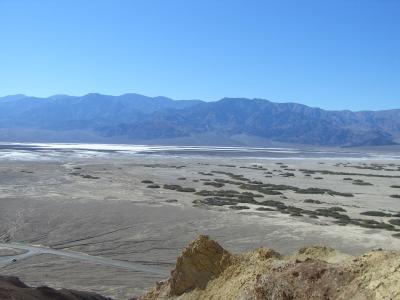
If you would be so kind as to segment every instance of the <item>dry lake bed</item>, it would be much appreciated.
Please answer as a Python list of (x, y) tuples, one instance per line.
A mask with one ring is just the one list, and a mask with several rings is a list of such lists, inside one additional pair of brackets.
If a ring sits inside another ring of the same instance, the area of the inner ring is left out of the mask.
[(224, 247), (234, 252), (242, 252), (264, 245), (287, 255), (303, 245), (324, 244), (351, 254), (359, 254), (375, 248), (400, 249), (400, 161), (397, 157), (352, 155), (290, 155), (290, 150), (267, 157), (247, 152), (240, 155), (214, 155), (198, 153), (198, 148), (186, 155), (183, 149), (167, 149), (168, 153), (148, 153), (146, 149), (132, 155), (127, 154), (127, 149), (118, 149), (118, 155), (108, 155), (115, 152), (97, 152), (86, 148), (75, 152), (60, 150), (55, 154), (52, 149), (4, 148), (0, 156), (0, 274), (16, 275), (29, 285), (43, 285), (94, 291), (118, 299), (126, 299), (142, 293), (156, 281), (167, 277), (182, 249), (199, 234), (207, 234), (221, 242)]

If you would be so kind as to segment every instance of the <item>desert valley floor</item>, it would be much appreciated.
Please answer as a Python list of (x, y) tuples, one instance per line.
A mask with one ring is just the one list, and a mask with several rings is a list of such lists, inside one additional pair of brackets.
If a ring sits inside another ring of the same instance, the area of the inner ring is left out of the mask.
[(33, 161), (0, 160), (0, 274), (17, 276), (30, 285), (43, 285), (93, 291), (118, 299), (125, 299), (141, 294), (158, 280), (167, 277), (182, 249), (199, 234), (208, 234), (232, 252), (243, 252), (261, 246), (272, 248), (284, 254), (305, 245), (324, 244), (350, 254), (359, 254), (375, 248), (400, 249), (400, 161), (387, 159), (280, 159), (209, 157), (132, 156), (112, 159), (101, 158)]

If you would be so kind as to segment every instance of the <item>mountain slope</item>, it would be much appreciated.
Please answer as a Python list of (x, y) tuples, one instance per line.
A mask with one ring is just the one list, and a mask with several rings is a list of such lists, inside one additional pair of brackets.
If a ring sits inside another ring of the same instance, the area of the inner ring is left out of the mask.
[(80, 141), (87, 136), (93, 136), (107, 142), (123, 140), (128, 142), (179, 139), (199, 136), (219, 136), (225, 141), (237, 135), (255, 137), (277, 142), (326, 146), (360, 146), (391, 145), (400, 141), (400, 110), (354, 112), (348, 111), (328, 111), (293, 103), (275, 103), (260, 99), (227, 98), (214, 102), (204, 102), (197, 100), (177, 101), (164, 97), (153, 98), (135, 94), (127, 94), (119, 96), (109, 96), (97, 94), (89, 94), (81, 97), (59, 95), (47, 98), (37, 98), (18, 95), (0, 98), (0, 139), (7, 140), (7, 132), (12, 132), (13, 140), (18, 140), (19, 132), (21, 137), (28, 132), (34, 132), (37, 141), (43, 136), (49, 136), (48, 131), (58, 132), (60, 137), (72, 135), (69, 141), (74, 140), (73, 131), (83, 132)]
[(137, 122), (125, 123), (113, 127), (103, 128), (103, 133), (109, 136), (122, 135), (143, 138), (147, 137), (154, 138), (163, 138), (180, 137), (207, 132), (219, 133), (228, 136), (243, 134), (260, 137), (280, 142), (329, 146), (368, 145), (387, 145), (394, 144), (395, 139), (399, 136), (400, 128), (400, 110), (373, 112), (327, 111), (317, 108), (311, 108), (303, 105), (287, 103), (283, 104), (273, 103), (265, 100), (233, 99), (225, 99), (215, 102), (203, 103), (177, 111), (159, 111)]

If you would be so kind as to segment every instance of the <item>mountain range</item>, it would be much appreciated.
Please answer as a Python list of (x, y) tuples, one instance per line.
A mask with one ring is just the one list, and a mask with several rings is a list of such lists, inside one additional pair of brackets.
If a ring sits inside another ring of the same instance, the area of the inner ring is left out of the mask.
[(0, 141), (27, 142), (87, 142), (167, 144), (240, 145), (295, 144), (321, 146), (371, 146), (394, 145), (400, 142), (400, 109), (377, 111), (330, 111), (294, 103), (276, 103), (262, 99), (226, 98), (213, 102), (206, 102), (199, 100), (175, 100), (165, 97), (148, 97), (137, 94), (126, 94), (119, 96), (110, 96), (93, 93), (82, 96), (57, 95), (46, 98), (31, 97), (23, 95), (0, 97)]

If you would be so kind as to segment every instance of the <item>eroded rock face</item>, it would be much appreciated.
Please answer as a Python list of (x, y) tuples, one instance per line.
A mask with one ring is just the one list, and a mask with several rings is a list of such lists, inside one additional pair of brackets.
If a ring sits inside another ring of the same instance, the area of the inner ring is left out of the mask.
[(282, 268), (274, 269), (267, 273), (258, 275), (255, 282), (249, 285), (246, 290), (245, 299), (270, 299), (279, 300), (302, 299), (312, 299), (316, 300), (323, 299), (337, 299), (341, 287), (352, 280), (354, 276), (352, 272), (345, 268), (334, 267), (327, 263), (319, 260), (309, 259), (303, 262), (291, 262)]
[(209, 280), (223, 272), (230, 264), (233, 258), (231, 254), (221, 247), (217, 242), (210, 240), (208, 236), (201, 235), (186, 248), (184, 250), (181, 256), (177, 258), (176, 268), (171, 273), (171, 277), (169, 281), (170, 287), (169, 295), (178, 295), (196, 288), (204, 289), (206, 286)]
[(171, 273), (170, 278), (164, 282), (158, 282), (155, 288), (140, 299), (161, 299), (169, 297), (177, 296), (195, 289), (204, 289), (210, 280), (217, 277), (233, 262), (234, 256), (224, 249), (216, 242), (210, 239), (205, 235), (201, 235), (186, 247), (178, 258), (175, 269)]
[(352, 257), (325, 246), (314, 246), (303, 248), (291, 256), (284, 257), (269, 248), (259, 248), (252, 252), (239, 255), (232, 255), (206, 236), (201, 236), (186, 248), (178, 259), (176, 267), (171, 273), (171, 277), (140, 299), (147, 300), (170, 299), (189, 299), (204, 300), (208, 299), (273, 300), (306, 300), (333, 299), (337, 300), (400, 299), (400, 251), (373, 251), (360, 257)]

